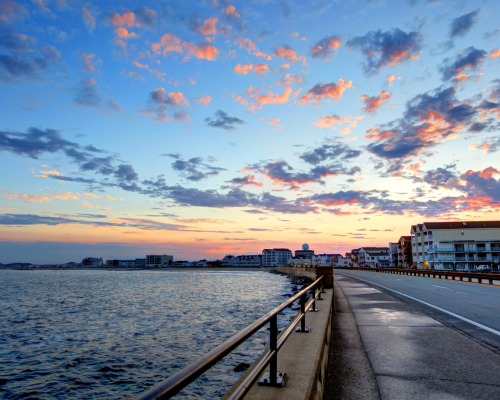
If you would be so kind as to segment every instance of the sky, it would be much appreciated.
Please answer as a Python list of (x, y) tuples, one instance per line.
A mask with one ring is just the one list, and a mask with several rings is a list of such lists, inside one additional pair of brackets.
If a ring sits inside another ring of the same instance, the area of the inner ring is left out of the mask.
[(390, 0), (301, 1), (247, 0), (154, 1), (0, 0), (0, 262), (63, 263), (89, 257), (132, 259), (150, 254), (173, 254), (176, 260), (218, 259), (228, 254), (257, 254), (265, 248), (286, 247), (295, 250), (307, 242), (315, 252), (344, 252), (363, 246), (385, 246), (410, 233), (411, 225), (428, 221), (463, 220), (498, 220), (500, 208), (499, 133), (500, 119), (500, 1)]

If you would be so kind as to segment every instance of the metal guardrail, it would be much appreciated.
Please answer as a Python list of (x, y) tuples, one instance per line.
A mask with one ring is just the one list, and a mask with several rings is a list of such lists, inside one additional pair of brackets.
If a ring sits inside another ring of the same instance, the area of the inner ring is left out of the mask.
[[(299, 322), (302, 326), (295, 331), (300, 332), (309, 332), (305, 324), (305, 315), (307, 311), (316, 311), (315, 304), (317, 300), (321, 300), (321, 293), (324, 293), (324, 276), (322, 276), (309, 286), (296, 294), (279, 306), (270, 311), (262, 317), (218, 346), (196, 361), (192, 363), (163, 382), (140, 396), (137, 400), (167, 399), (175, 395), (205, 372), (247, 339), (263, 327), (266, 323), (270, 322), (270, 344), (269, 349), (250, 372), (244, 380), (233, 392), (229, 398), (234, 400), (243, 398), (266, 367), (270, 364), (269, 382), (264, 383), (273, 386), (283, 386), (286, 376), (277, 372), (277, 358), (278, 352)], [(283, 332), (278, 337), (277, 320), (278, 314), (286, 308), (292, 305), (297, 299), (300, 299), (301, 312), (291, 321)], [(307, 301), (307, 291), (311, 291), (311, 299)]]
[(477, 279), (479, 284), (483, 284), (482, 279), (487, 280), (489, 285), (493, 285), (493, 280), (500, 281), (500, 275), (496, 274), (479, 272), (465, 272), (433, 270), (411, 269), (387, 268), (352, 267), (333, 267), (336, 269), (357, 270), (377, 272), (405, 275), (426, 277), (433, 278), (439, 278), (444, 277), (444, 279), (448, 279), (448, 277), (452, 277), (454, 281), (458, 277), (460, 281), (464, 281), (464, 277), (468, 279), (467, 282), (472, 282), (471, 279)]

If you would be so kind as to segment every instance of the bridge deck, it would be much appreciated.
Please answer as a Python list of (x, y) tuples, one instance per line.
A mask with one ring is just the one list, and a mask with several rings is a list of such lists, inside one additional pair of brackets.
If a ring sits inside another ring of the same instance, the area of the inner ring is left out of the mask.
[(388, 294), (356, 280), (336, 273), (335, 278), (336, 314), (332, 338), (324, 399), (468, 399), (500, 399), (500, 349), (439, 321)]

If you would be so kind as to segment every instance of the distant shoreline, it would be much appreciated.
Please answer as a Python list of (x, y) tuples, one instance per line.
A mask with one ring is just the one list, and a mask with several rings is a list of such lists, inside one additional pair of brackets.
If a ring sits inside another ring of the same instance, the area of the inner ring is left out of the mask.
[(89, 271), (147, 271), (166, 272), (173, 271), (177, 272), (182, 271), (190, 271), (194, 272), (197, 271), (220, 272), (226, 271), (229, 272), (242, 272), (246, 271), (259, 272), (274, 270), (277, 267), (199, 267), (185, 267), (173, 268), (169, 267), (165, 268), (139, 268), (129, 267), (131, 268), (123, 267), (94, 267), (84, 268), (80, 267), (76, 268), (16, 268), (7, 267), (9, 268), (1, 268), (4, 270), (31, 271), (71, 271), (75, 270), (80, 271), (84, 270)]

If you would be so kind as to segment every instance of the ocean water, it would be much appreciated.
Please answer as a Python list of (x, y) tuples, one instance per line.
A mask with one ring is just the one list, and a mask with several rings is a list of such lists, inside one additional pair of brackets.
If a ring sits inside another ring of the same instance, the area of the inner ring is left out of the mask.
[[(172, 375), (286, 300), (283, 294), (290, 293), (292, 286), (290, 278), (265, 272), (153, 271), (26, 271), (0, 270), (0, 399), (132, 399)], [(219, 399), (242, 374), (232, 371), (241, 362), (252, 363), (268, 344), (268, 331), (264, 328), (175, 397), (181, 399)], [(288, 309), (278, 319), (279, 327), (285, 327), (294, 311)]]

